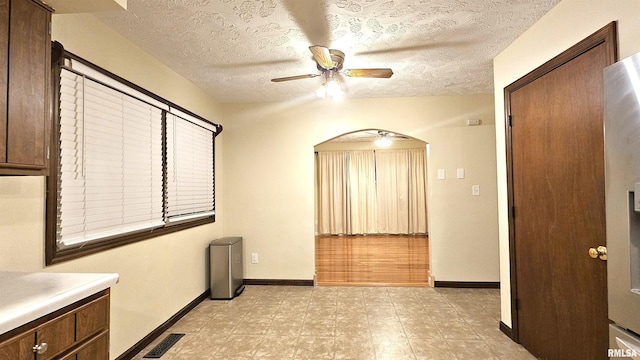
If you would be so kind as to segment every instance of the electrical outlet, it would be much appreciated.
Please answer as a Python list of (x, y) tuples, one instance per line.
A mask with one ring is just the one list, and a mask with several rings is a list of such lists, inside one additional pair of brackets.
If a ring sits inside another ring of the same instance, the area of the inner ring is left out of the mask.
[(251, 263), (254, 264), (258, 264), (258, 253), (251, 253)]

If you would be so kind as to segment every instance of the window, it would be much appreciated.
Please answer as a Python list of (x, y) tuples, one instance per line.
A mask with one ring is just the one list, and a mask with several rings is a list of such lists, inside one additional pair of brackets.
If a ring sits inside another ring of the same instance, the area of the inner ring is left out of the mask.
[(167, 133), (167, 218), (169, 222), (177, 221), (205, 215), (214, 214), (213, 177), (213, 141), (215, 133), (205, 127), (193, 123), (173, 114), (168, 114), (166, 123)]
[(214, 152), (215, 136), (220, 133), (221, 127), (196, 116), (71, 54), (63, 52), (63, 57), (54, 67), (55, 100), (52, 144), (56, 144), (51, 157), (51, 175), (48, 179), (47, 216), (47, 265), (156, 236), (215, 221)]

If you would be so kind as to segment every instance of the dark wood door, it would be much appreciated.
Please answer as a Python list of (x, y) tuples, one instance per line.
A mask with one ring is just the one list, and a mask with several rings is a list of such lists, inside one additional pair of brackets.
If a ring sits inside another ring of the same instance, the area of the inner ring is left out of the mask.
[(612, 63), (611, 44), (602, 42), (583, 52), (571, 50), (566, 61), (511, 91), (507, 88), (511, 119), (510, 139), (512, 192), (513, 217), (512, 244), (515, 254), (516, 303), (517, 335), (520, 343), (533, 354), (542, 359), (607, 359), (608, 338), (606, 262), (588, 255), (589, 248), (605, 244), (605, 226), (602, 69)]

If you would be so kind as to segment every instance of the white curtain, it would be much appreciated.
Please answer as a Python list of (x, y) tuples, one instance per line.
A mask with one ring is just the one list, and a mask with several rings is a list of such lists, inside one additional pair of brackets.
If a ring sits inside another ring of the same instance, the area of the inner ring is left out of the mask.
[(318, 152), (317, 163), (318, 234), (427, 234), (426, 179), (426, 153), (424, 149), (410, 149), (406, 150), (345, 151)]
[(376, 158), (376, 167), (378, 220), (377, 232), (383, 234), (409, 234), (408, 226), (409, 210), (408, 204), (409, 188), (408, 180), (409, 178), (409, 159), (408, 150), (377, 150), (375, 154)]
[(424, 234), (428, 232), (427, 223), (427, 205), (426, 201), (427, 197), (426, 188), (427, 190), (426, 165), (426, 151), (423, 149), (412, 149), (407, 151), (409, 152), (409, 174), (408, 178), (409, 182), (409, 192), (408, 229), (410, 234)]
[(348, 153), (344, 151), (337, 151), (333, 152), (318, 152), (317, 157), (318, 169), (317, 173), (318, 177), (318, 199), (320, 208), (318, 212), (318, 223), (319, 233), (324, 234), (346, 234), (348, 230), (349, 224), (348, 216), (350, 204), (348, 200), (347, 181), (347, 157)]
[(375, 155), (373, 150), (368, 151), (353, 151), (349, 152), (348, 161), (348, 181), (350, 212), (350, 227), (347, 232), (350, 234), (369, 234), (376, 233), (377, 212), (376, 199), (376, 178)]

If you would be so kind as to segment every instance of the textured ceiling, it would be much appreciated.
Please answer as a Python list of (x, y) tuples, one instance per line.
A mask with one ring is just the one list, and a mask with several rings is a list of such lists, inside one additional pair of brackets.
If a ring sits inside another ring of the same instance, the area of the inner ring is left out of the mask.
[(322, 77), (276, 83), (270, 82), (272, 78), (319, 73), (308, 49), (309, 45), (321, 45), (341, 50), (346, 54), (344, 68), (393, 68), (394, 75), (389, 79), (354, 78), (341, 77), (349, 98), (448, 95), (487, 93), (493, 92), (492, 59), (561, 0), (128, 0), (128, 10), (96, 13), (97, 17), (167, 65), (199, 86), (221, 102), (256, 102), (314, 98), (314, 92), (322, 83)]

